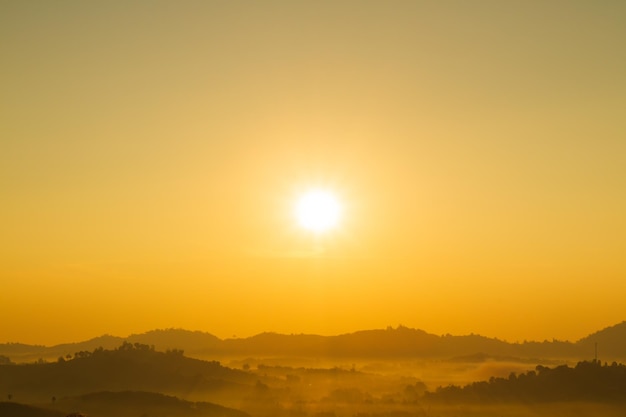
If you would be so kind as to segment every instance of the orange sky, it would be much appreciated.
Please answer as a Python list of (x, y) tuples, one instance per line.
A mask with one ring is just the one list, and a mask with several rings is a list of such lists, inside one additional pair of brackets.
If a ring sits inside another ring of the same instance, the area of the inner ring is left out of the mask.
[[(575, 339), (626, 319), (626, 117), (626, 4), (616, 1), (491, 2), (374, 1), (302, 2), (184, 1), (91, 2), (3, 1), (0, 6), (0, 192), (0, 342), (53, 343), (74, 341), (108, 333), (122, 336), (155, 328), (177, 327), (207, 331), (222, 337), (246, 336), (265, 331), (332, 334), (401, 324), (439, 334), (477, 333), (509, 340)], [(312, 186), (332, 189), (345, 206), (341, 225), (331, 232), (317, 237), (297, 226), (292, 212), (297, 197)]]

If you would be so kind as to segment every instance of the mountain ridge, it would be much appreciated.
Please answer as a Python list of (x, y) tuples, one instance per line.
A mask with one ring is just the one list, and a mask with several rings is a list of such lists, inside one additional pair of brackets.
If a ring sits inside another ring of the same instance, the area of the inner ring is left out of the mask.
[(463, 335), (436, 335), (423, 330), (400, 326), (394, 328), (363, 330), (331, 336), (308, 334), (284, 334), (273, 332), (264, 332), (250, 337), (221, 339), (211, 333), (177, 328), (151, 330), (144, 333), (134, 334), (124, 338), (107, 334), (81, 342), (60, 344), (51, 346), (31, 345), (16, 343), (0, 344), (0, 354), (19, 362), (23, 362), (38, 357), (53, 359), (70, 355), (78, 351), (91, 351), (97, 348), (113, 349), (124, 342), (146, 344), (162, 351), (176, 349), (185, 350), (190, 356), (243, 356), (266, 355), (352, 357), (452, 357), (482, 353), (499, 356), (523, 357), (546, 357), (594, 358), (596, 343), (600, 344), (602, 355), (611, 359), (626, 357), (626, 320), (590, 334), (575, 342), (555, 340), (551, 341), (514, 343), (475, 334)]

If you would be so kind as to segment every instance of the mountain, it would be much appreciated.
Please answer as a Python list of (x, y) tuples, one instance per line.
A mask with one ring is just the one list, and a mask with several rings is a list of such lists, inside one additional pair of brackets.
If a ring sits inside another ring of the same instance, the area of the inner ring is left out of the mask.
[(18, 343), (14, 343), (0, 344), (0, 354), (9, 357), (12, 361), (17, 363), (30, 362), (40, 359), (55, 360), (60, 357), (65, 357), (81, 351), (92, 351), (97, 348), (113, 349), (121, 345), (126, 339), (109, 335), (103, 335), (83, 342), (60, 344), (49, 347), (41, 345), (30, 345)]
[(178, 398), (157, 393), (137, 391), (112, 392), (106, 391), (87, 394), (75, 397), (64, 398), (51, 405), (54, 409), (70, 411), (77, 410), (89, 416), (109, 417), (128, 416), (140, 416), (163, 417), (171, 416), (184, 417), (248, 417), (248, 414), (241, 411), (207, 402), (195, 402), (185, 401)]
[(567, 341), (553, 341), (514, 343), (472, 334), (461, 336), (446, 335), (440, 336), (428, 333), (422, 330), (403, 327), (359, 331), (335, 336), (321, 336), (317, 335), (265, 333), (246, 338), (221, 339), (209, 333), (178, 329), (156, 330), (123, 338), (106, 335), (79, 343), (58, 345), (50, 347), (15, 344), (0, 345), (0, 355), (7, 357), (14, 362), (31, 362), (40, 358), (52, 360), (83, 351), (92, 351), (97, 348), (113, 349), (123, 342), (145, 344), (162, 351), (175, 349), (184, 350), (188, 356), (203, 358), (265, 357), (360, 358), (394, 359), (403, 358), (432, 358), (443, 359), (478, 354), (494, 357), (513, 357), (529, 359), (569, 359), (573, 360), (592, 359), (597, 341), (600, 357), (606, 360), (626, 359), (626, 321), (617, 325), (598, 331), (574, 343)]
[(197, 331), (191, 331), (180, 329), (168, 329), (166, 330), (154, 330), (141, 334), (133, 334), (125, 340), (131, 343), (139, 343), (153, 346), (158, 350), (164, 351), (170, 349), (184, 349), (185, 351), (196, 352), (200, 350), (213, 347), (219, 345), (222, 341), (217, 337), (209, 333)]
[(13, 402), (0, 402), (0, 416), (15, 417), (64, 417), (68, 414), (60, 411), (47, 409), (24, 404), (21, 404)]
[(440, 336), (434, 335), (421, 330), (400, 326), (396, 328), (362, 331), (334, 336), (294, 335), (287, 335), (272, 333), (265, 333), (244, 339), (227, 339), (220, 343), (197, 352), (209, 356), (252, 356), (256, 355), (275, 356), (347, 358), (395, 359), (408, 358), (433, 358), (442, 359), (478, 353), (484, 353), (496, 356), (512, 356), (524, 358), (580, 358), (582, 350), (571, 342), (539, 342), (511, 343), (478, 335), (454, 336), (450, 335)]
[(40, 345), (31, 345), (15, 343), (0, 344), (0, 354), (10, 358), (14, 362), (21, 363), (34, 361), (40, 359), (53, 360), (80, 352), (90, 352), (98, 348), (115, 349), (124, 342), (145, 344), (150, 346), (154, 346), (156, 350), (162, 351), (176, 349), (181, 349), (193, 352), (208, 348), (222, 341), (218, 338), (208, 333), (178, 329), (169, 329), (165, 330), (155, 330), (140, 334), (133, 334), (126, 338), (105, 335), (81, 342), (61, 344), (48, 347)]
[(552, 368), (537, 366), (535, 370), (517, 375), (512, 372), (508, 378), (497, 378), (493, 377), (486, 381), (475, 382), (463, 387), (454, 386), (440, 387), (434, 392), (426, 393), (425, 400), (431, 402), (477, 403), (481, 404), (511, 402), (521, 402), (526, 404), (541, 402), (569, 402), (626, 403), (626, 366), (622, 364), (602, 365), (598, 360), (580, 362), (574, 368), (563, 365)]
[[(245, 339), (226, 339), (223, 344), (209, 349), (204, 349), (204, 353), (220, 354), (259, 355), (317, 356), (328, 357), (341, 357), (350, 358), (359, 357), (380, 358), (391, 357), (440, 356), (447, 354), (448, 348), (439, 336), (429, 334), (421, 330), (407, 328), (401, 326), (395, 329), (391, 328), (384, 330), (368, 330), (335, 336), (297, 335), (287, 335), (272, 333), (265, 333)], [(491, 339), (483, 338), (486, 342)]]
[(62, 360), (52, 363), (9, 365), (0, 366), (0, 392), (11, 393), (14, 399), (23, 402), (36, 402), (47, 401), (53, 397), (60, 398), (102, 391), (148, 391), (190, 398), (217, 398), (233, 391), (241, 392), (250, 388), (256, 380), (253, 376), (245, 372), (224, 367), (217, 362), (189, 358), (182, 355), (182, 351), (157, 352), (146, 345), (126, 343), (116, 350), (106, 350), (99, 348), (91, 352), (80, 352), (71, 360)]
[[(63, 417), (53, 411), (68, 413), (79, 411), (93, 417), (134, 416), (235, 417), (280, 415), (284, 416), (329, 415), (317, 413), (348, 405), (355, 415), (373, 409), (390, 411), (377, 416), (406, 415), (423, 415), (422, 400), (426, 403), (529, 404), (586, 401), (623, 407), (626, 403), (626, 366), (620, 364), (602, 365), (600, 361), (580, 362), (573, 369), (564, 364), (551, 369), (541, 365), (513, 364), (515, 357), (500, 357), (501, 363), (476, 364), (476, 362), (499, 360), (495, 355), (479, 354), (458, 358), (458, 362), (435, 360), (430, 363), (421, 362), (412, 371), (410, 362), (398, 361), (395, 369), (385, 373), (373, 373), (340, 367), (316, 368), (256, 365), (256, 370), (247, 366), (245, 371), (228, 368), (215, 361), (207, 361), (185, 357), (182, 350), (157, 351), (149, 345), (125, 342), (115, 350), (98, 348), (91, 352), (81, 351), (68, 360), (62, 359), (52, 363), (10, 364), (0, 365), (0, 392), (5, 392), (9, 399), (41, 408), (0, 404), (0, 416), (18, 416)], [(274, 342), (281, 340), (294, 344), (283, 348), (296, 349), (303, 340), (312, 343), (310, 353), (324, 347), (339, 352), (353, 348), (353, 343), (370, 343), (387, 334), (386, 342), (379, 346), (380, 352), (412, 352), (416, 341), (425, 340), (429, 349), (448, 343), (453, 336), (438, 337), (414, 329), (401, 328), (356, 333), (336, 338), (263, 334), (253, 339), (269, 349)], [(482, 347), (484, 343), (507, 348), (516, 347), (504, 342), (470, 335), (464, 336), (472, 347)], [(398, 407), (413, 407), (414, 414), (392, 414)], [(482, 380), (462, 387), (452, 385), (476, 381), (476, 376)], [(377, 350), (363, 349), (368, 355)], [(427, 389), (443, 385), (433, 392)], [(421, 376), (411, 374), (417, 369)], [(607, 415), (600, 412), (591, 415)]]
[(606, 358), (622, 358), (626, 357), (626, 321), (623, 322), (596, 332), (578, 341), (577, 344), (591, 354), (591, 352), (595, 352), (595, 346), (597, 342), (598, 357), (599, 359)]
[(80, 415), (104, 417), (138, 416), (165, 417), (169, 416), (186, 417), (250, 417), (247, 413), (234, 409), (207, 402), (195, 402), (185, 401), (178, 398), (157, 393), (134, 391), (110, 392), (106, 391), (93, 393), (72, 397), (66, 397), (42, 407), (10, 402), (0, 402), (0, 416), (21, 417), (65, 417), (80, 410)]

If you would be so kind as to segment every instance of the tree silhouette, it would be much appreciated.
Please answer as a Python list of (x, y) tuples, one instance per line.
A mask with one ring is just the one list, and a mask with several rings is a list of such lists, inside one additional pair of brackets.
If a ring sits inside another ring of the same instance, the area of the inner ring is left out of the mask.
[(626, 366), (622, 364), (601, 365), (598, 361), (584, 361), (571, 368), (567, 364), (551, 368), (539, 365), (535, 370), (518, 375), (511, 373), (508, 378), (490, 378), (489, 381), (475, 382), (464, 387), (452, 386), (440, 387), (433, 393), (427, 392), (424, 398), (436, 401), (479, 402), (525, 401), (544, 402), (582, 400), (609, 402), (625, 402), (626, 398), (623, 394), (626, 390)]

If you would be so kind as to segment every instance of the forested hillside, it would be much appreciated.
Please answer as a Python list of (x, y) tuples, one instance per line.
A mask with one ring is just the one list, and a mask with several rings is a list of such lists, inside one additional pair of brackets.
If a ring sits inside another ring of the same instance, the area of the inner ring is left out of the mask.
[(442, 387), (433, 392), (426, 392), (425, 401), (444, 402), (473, 402), (482, 404), (496, 402), (558, 402), (562, 401), (615, 402), (621, 402), (626, 403), (626, 365), (620, 364), (602, 365), (599, 361), (579, 362), (575, 367), (563, 365), (552, 368), (537, 365), (536, 370), (517, 375), (513, 373), (507, 378), (497, 378), (493, 377), (487, 381), (475, 382), (464, 387), (454, 386)]

